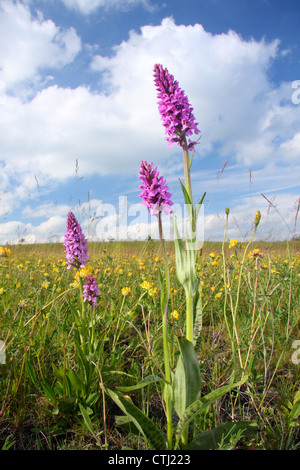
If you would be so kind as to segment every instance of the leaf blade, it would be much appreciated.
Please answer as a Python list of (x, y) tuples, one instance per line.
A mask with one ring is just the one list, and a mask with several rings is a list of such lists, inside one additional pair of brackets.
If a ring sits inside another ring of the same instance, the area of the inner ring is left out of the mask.
[(224, 395), (228, 392), (235, 388), (237, 388), (247, 381), (248, 377), (247, 375), (238, 382), (226, 385), (219, 388), (202, 397), (190, 405), (185, 411), (182, 417), (178, 422), (175, 434), (176, 434), (176, 439), (175, 450), (178, 445), (180, 438), (183, 432), (186, 427), (196, 416), (198, 414), (202, 412), (206, 409), (213, 403)]
[(155, 450), (167, 450), (167, 442), (166, 435), (137, 407), (128, 399), (118, 394), (111, 390), (107, 389), (107, 392), (112, 399), (119, 407), (133, 422), (136, 427)]

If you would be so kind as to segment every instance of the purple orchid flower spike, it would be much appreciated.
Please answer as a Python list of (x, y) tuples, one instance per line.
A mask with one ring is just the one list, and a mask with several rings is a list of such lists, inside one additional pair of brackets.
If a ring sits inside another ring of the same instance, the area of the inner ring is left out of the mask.
[(67, 217), (67, 229), (65, 233), (64, 242), (66, 256), (67, 268), (69, 269), (73, 266), (77, 268), (84, 268), (88, 257), (88, 251), (86, 246), (87, 242), (79, 223), (73, 213), (70, 211)]
[(156, 215), (163, 210), (167, 214), (172, 212), (170, 208), (173, 204), (171, 200), (171, 195), (168, 191), (168, 187), (163, 177), (159, 177), (159, 172), (157, 171), (157, 167), (153, 167), (153, 163), (148, 164), (146, 161), (142, 161), (139, 172), (140, 178), (143, 184), (139, 187), (143, 191), (138, 195), (143, 198), (143, 203), (149, 210), (151, 214)]
[(158, 93), (157, 95), (159, 99), (158, 106), (165, 129), (167, 135), (166, 139), (169, 143), (168, 147), (171, 147), (173, 143), (177, 143), (182, 147), (187, 145), (188, 149), (193, 150), (197, 142), (186, 138), (196, 134), (196, 135), (200, 134), (198, 127), (198, 123), (195, 122), (195, 118), (193, 114), (193, 109), (190, 105), (188, 99), (183, 90), (180, 89), (178, 83), (165, 67), (159, 64), (155, 64), (154, 69), (154, 80)]
[(88, 301), (87, 302), (94, 306), (96, 306), (97, 302), (97, 298), (99, 294), (99, 288), (97, 283), (93, 276), (88, 276), (85, 283), (83, 287), (83, 294), (84, 302)]

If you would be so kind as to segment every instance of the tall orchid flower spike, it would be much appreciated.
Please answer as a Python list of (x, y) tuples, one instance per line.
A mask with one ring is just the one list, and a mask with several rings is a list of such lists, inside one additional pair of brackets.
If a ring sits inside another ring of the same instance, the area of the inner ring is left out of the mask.
[(99, 294), (99, 288), (97, 283), (93, 276), (88, 276), (85, 283), (83, 287), (83, 294), (84, 302), (87, 302), (94, 306), (98, 305), (97, 304), (97, 298)]
[(165, 67), (159, 64), (155, 64), (154, 69), (154, 80), (158, 93), (158, 106), (165, 129), (167, 135), (166, 139), (169, 143), (169, 147), (171, 147), (173, 143), (177, 143), (183, 148), (187, 144), (188, 148), (192, 150), (195, 148), (196, 141), (189, 139), (188, 144), (186, 139), (194, 134), (198, 135), (200, 132), (193, 113), (193, 109), (190, 105), (188, 99), (183, 90), (180, 89), (178, 83)]
[(70, 211), (67, 217), (67, 228), (65, 233), (64, 242), (66, 256), (67, 268), (69, 269), (73, 266), (77, 268), (84, 268), (88, 257), (87, 242), (79, 223), (73, 213)]
[(147, 207), (152, 215), (156, 215), (163, 211), (168, 215), (171, 211), (170, 207), (174, 204), (170, 199), (172, 195), (168, 191), (169, 189), (163, 177), (159, 177), (159, 172), (157, 171), (157, 167), (153, 167), (153, 163), (148, 164), (146, 161), (142, 161), (139, 172), (140, 178), (143, 184), (139, 188), (143, 190), (139, 195), (143, 200), (143, 204)]
[(189, 103), (188, 99), (183, 90), (179, 87), (178, 83), (165, 67), (159, 64), (155, 64), (154, 69), (154, 81), (157, 91), (158, 103), (158, 107), (165, 130), (167, 135), (166, 139), (169, 143), (169, 147), (174, 143), (178, 144), (182, 147), (184, 165), (185, 189), (189, 200), (189, 204), (193, 204), (192, 189), (191, 184), (190, 169), (192, 161), (189, 156), (189, 150), (194, 151), (197, 141), (190, 138), (195, 134), (201, 134), (198, 128), (198, 124), (195, 120), (193, 109)]

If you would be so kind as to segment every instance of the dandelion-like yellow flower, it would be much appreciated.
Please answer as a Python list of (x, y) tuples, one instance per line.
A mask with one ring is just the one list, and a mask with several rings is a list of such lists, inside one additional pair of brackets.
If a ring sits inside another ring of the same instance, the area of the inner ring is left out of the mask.
[(11, 250), (5, 247), (2, 247), (1, 245), (0, 250), (0, 257), (7, 257), (11, 256)]
[(216, 299), (221, 297), (222, 296), (222, 292), (220, 292), (216, 294), (215, 297)]
[(86, 278), (93, 275), (93, 269), (90, 265), (86, 265), (84, 268), (77, 270), (77, 271), (75, 275), (74, 284), (72, 285), (77, 286), (78, 286), (79, 280), (79, 278), (87, 279)]
[(152, 286), (153, 288), (153, 284), (152, 284), (148, 281), (145, 280), (142, 284), (139, 285), (144, 289), (149, 290)]
[(171, 316), (177, 320), (177, 322), (179, 318), (179, 314), (177, 310), (173, 310), (173, 313), (172, 311)]
[(87, 265), (83, 268), (78, 270), (77, 273), (79, 273), (79, 276), (83, 278), (86, 278), (92, 275), (93, 273), (93, 268), (89, 265)]
[(217, 255), (213, 252), (208, 255), (212, 258), (215, 258), (216, 256)]
[(157, 292), (157, 288), (151, 288), (148, 290), (148, 294), (152, 297), (153, 297), (155, 296)]
[(127, 296), (131, 295), (132, 292), (130, 287), (126, 287), (122, 288), (122, 294), (123, 296)]
[(255, 249), (249, 253), (248, 256), (248, 257), (252, 259), (256, 259), (264, 256), (264, 254), (259, 250), (261, 249)]
[(230, 249), (236, 246), (238, 242), (238, 240), (236, 239), (232, 239), (231, 241), (230, 239), (229, 245), (229, 249)]

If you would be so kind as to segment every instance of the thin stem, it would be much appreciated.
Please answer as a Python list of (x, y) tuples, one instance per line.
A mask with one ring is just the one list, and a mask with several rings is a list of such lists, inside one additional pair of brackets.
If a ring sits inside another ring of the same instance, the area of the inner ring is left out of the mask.
[[(188, 147), (186, 138), (184, 138), (184, 143), (182, 144), (183, 156), (184, 168), (184, 172), (185, 188), (189, 196), (190, 201), (192, 205), (192, 210), (190, 213), (190, 226), (192, 238), (193, 240), (196, 235), (196, 222), (194, 214), (194, 210), (192, 190), (191, 181), (190, 166), (190, 160)], [(191, 288), (186, 291), (186, 339), (193, 344), (193, 294)], [(191, 249), (191, 246), (188, 248)]]
[(186, 339), (192, 343), (193, 343), (193, 298), (192, 294), (186, 296)]
[(182, 147), (183, 153), (184, 171), (185, 187), (189, 195), (191, 202), (193, 202), (192, 191), (191, 181), (190, 170), (190, 162), (188, 146), (185, 137), (185, 141)]
[(159, 233), (163, 248), (164, 252), (165, 270), (165, 280), (166, 282), (164, 296), (164, 302), (162, 302), (162, 315), (163, 337), (164, 362), (165, 370), (165, 376), (167, 391), (165, 395), (166, 412), (167, 424), (167, 429), (168, 449), (171, 450), (172, 448), (172, 439), (173, 435), (172, 422), (172, 405), (171, 396), (169, 392), (168, 394), (168, 389), (171, 385), (170, 355), (169, 352), (168, 327), (168, 304), (170, 291), (169, 265), (165, 239), (164, 241), (163, 233), (161, 217), (161, 212), (159, 212), (158, 217)]
[(245, 259), (246, 254), (248, 250), (248, 248), (252, 242), (255, 236), (257, 228), (257, 225), (255, 225), (254, 231), (252, 236), (245, 249), (244, 252), (240, 269), (238, 283), (236, 302), (233, 314), (233, 327), (236, 338), (238, 350), (239, 359), (241, 368), (244, 369), (243, 365), (240, 348), (240, 343), (238, 335), (237, 327), (236, 322), (237, 310), (239, 302), (240, 289), (241, 285), (241, 281), (243, 270)]
[(228, 291), (227, 286), (226, 268), (225, 259), (225, 248), (224, 250), (225, 245), (225, 241), (228, 224), (228, 213), (226, 213), (226, 222), (224, 232), (223, 242), (222, 247), (223, 267), (224, 289), (225, 287), (224, 310), (224, 317), (228, 333), (229, 334), (232, 346), (232, 352), (234, 352), (234, 346), (233, 337), (230, 329), (229, 326), (226, 312), (227, 300)]

